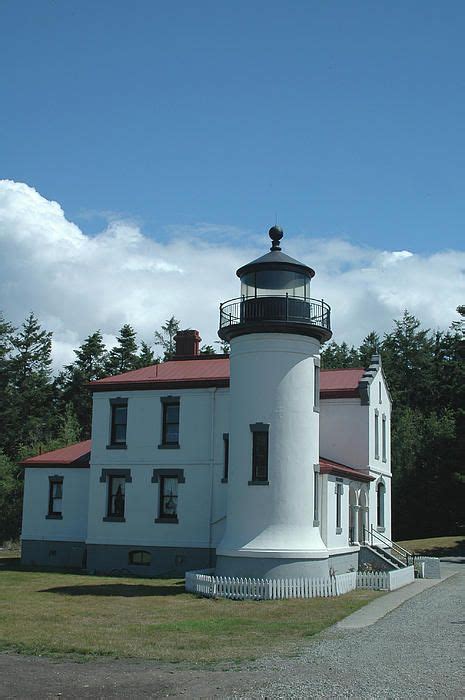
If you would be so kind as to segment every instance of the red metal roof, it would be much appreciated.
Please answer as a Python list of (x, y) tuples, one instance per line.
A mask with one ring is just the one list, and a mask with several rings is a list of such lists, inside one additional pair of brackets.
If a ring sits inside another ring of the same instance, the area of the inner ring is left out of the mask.
[(173, 360), (122, 374), (108, 377), (92, 382), (91, 387), (95, 390), (102, 386), (117, 384), (153, 384), (201, 382), (215, 382), (222, 381), (229, 382), (229, 358), (219, 358), (182, 360)]
[(91, 449), (91, 440), (87, 440), (72, 445), (25, 459), (20, 464), (24, 466), (66, 465), (84, 467), (89, 466), (90, 453)]
[(320, 457), (319, 464), (320, 462), (320, 474), (329, 474), (349, 478), (356, 481), (361, 481), (368, 482), (374, 480), (376, 477), (371, 476), (366, 472), (362, 472), (348, 466)]
[[(173, 360), (137, 370), (91, 382), (91, 389), (95, 391), (124, 389), (139, 388), (194, 388), (204, 386), (229, 386), (229, 358), (224, 357), (204, 359), (200, 355), (199, 359), (185, 360)], [(362, 368), (351, 369), (321, 370), (320, 386), (321, 398), (327, 398), (358, 397), (358, 388), (359, 382), (364, 372)]]
[(355, 368), (353, 369), (330, 369), (321, 371), (320, 392), (321, 398), (331, 398), (354, 397), (358, 397), (359, 393), (358, 389), (359, 383), (365, 371), (363, 368)]

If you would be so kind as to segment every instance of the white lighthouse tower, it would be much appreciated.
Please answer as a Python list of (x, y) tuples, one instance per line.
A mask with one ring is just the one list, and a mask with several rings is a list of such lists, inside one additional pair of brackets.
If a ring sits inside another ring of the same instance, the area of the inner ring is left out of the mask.
[(315, 472), (319, 461), (319, 357), (321, 343), (331, 338), (329, 307), (324, 302), (310, 299), (310, 282), (315, 273), (312, 269), (281, 252), (282, 229), (275, 226), (269, 232), (272, 243), (271, 251), (239, 269), (237, 275), (241, 281), (241, 297), (221, 304), (219, 337), (230, 342), (230, 401), (229, 468), (226, 531), (217, 549), (217, 574), (229, 576), (276, 577), (315, 576), (328, 574), (328, 552), (321, 538), (318, 523), (313, 521)]

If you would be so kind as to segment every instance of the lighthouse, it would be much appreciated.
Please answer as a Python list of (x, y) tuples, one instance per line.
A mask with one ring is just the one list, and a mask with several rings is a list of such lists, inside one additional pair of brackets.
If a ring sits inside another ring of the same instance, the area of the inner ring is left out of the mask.
[(276, 578), (281, 577), (318, 576), (328, 574), (328, 551), (321, 537), (318, 523), (313, 520), (316, 478), (319, 461), (319, 361), (321, 344), (331, 337), (329, 306), (324, 301), (311, 299), (310, 286), (315, 270), (281, 252), (282, 229), (274, 225), (269, 232), (272, 244), (269, 252), (237, 270), (241, 285), (241, 297), (221, 303), (219, 337), (230, 343), (230, 404), (229, 471), (226, 528), (217, 550), (217, 575)]

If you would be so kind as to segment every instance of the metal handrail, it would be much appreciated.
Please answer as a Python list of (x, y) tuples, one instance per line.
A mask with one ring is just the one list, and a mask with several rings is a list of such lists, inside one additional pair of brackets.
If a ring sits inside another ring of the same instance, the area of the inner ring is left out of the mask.
[(382, 544), (386, 544), (392, 548), (395, 552), (400, 554), (405, 557), (406, 563), (408, 566), (410, 559), (414, 565), (415, 559), (415, 554), (410, 552), (401, 546), (391, 540), (381, 533), (374, 530), (373, 524), (372, 524), (369, 531), (364, 525), (363, 528), (364, 534), (370, 535), (371, 542), (371, 546), (373, 546), (373, 538), (378, 539)]
[(220, 304), (220, 329), (229, 326), (258, 321), (278, 321), (296, 323), (305, 323), (321, 327), (330, 330), (330, 307), (323, 299), (318, 300), (307, 297), (291, 296), (287, 295), (263, 296), (245, 296), (234, 298)]

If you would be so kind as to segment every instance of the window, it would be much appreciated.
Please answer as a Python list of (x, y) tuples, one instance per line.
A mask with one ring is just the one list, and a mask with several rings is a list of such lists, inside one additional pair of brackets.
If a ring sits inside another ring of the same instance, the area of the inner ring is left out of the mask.
[(127, 399), (116, 398), (118, 399), (110, 399), (111, 413), (111, 422), (110, 441), (109, 448), (122, 448), (126, 447), (127, 410)]
[(185, 483), (184, 469), (153, 469), (152, 483), (159, 483), (159, 495), (158, 516), (155, 520), (156, 523), (178, 523), (178, 485)]
[(160, 502), (159, 515), (160, 519), (165, 518), (171, 518), (169, 519), (177, 518), (178, 481), (176, 477), (161, 477), (160, 482)]
[(320, 408), (320, 366), (315, 363), (314, 370), (314, 411), (318, 412)]
[(319, 525), (319, 473), (315, 471), (314, 474), (314, 492), (313, 523), (314, 526)]
[(229, 434), (225, 433), (223, 435), (224, 454), (223, 471), (223, 475), (222, 482), (225, 483), (228, 481), (229, 463)]
[(268, 485), (268, 433), (269, 425), (261, 423), (249, 425), (252, 432), (252, 478), (248, 485), (261, 484)]
[(63, 486), (63, 476), (51, 476), (49, 479), (49, 494), (48, 513), (46, 517), (49, 519), (62, 519), (62, 508)]
[(122, 518), (124, 517), (125, 503), (125, 478), (118, 476), (109, 476), (108, 499), (107, 517), (117, 517)]
[(384, 483), (380, 481), (377, 488), (377, 527), (384, 530), (385, 524), (384, 511), (385, 491), (386, 491)]
[(337, 483), (336, 486), (336, 534), (340, 534), (342, 531), (342, 505), (343, 483)]
[(130, 565), (145, 565), (147, 566), (151, 564), (151, 553), (147, 551), (141, 550), (135, 550), (129, 552), (128, 560)]
[(377, 410), (375, 410), (374, 423), (374, 427), (375, 455), (375, 459), (379, 459), (379, 415)]
[(384, 414), (382, 417), (382, 458), (383, 462), (387, 462), (387, 430), (386, 417)]
[(160, 447), (179, 447), (179, 418), (180, 402), (178, 397), (164, 397), (161, 399), (162, 403), (162, 439)]
[(129, 469), (102, 469), (100, 479), (100, 483), (107, 483), (106, 508), (106, 515), (103, 519), (104, 521), (121, 522), (125, 521), (125, 484), (132, 482), (131, 473)]
[(382, 390), (381, 381), (378, 382), (379, 400), (380, 405), (382, 402)]

